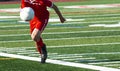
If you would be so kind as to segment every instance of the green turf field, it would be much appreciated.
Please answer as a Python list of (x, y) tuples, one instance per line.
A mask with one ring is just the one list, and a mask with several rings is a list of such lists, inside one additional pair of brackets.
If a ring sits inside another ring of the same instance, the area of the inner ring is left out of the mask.
[[(120, 24), (119, 26), (120, 18), (120, 11), (119, 7), (103, 8), (75, 8), (77, 9), (71, 8), (64, 8), (64, 6), (78, 5), (107, 4), (119, 4), (120, 0), (89, 0), (85, 1), (79, 2), (56, 3), (61, 10), (63, 14), (68, 21), (66, 21), (63, 25), (59, 22), (49, 22), (49, 23), (46, 28), (42, 35), (44, 41), (47, 45), (48, 51), (48, 59), (54, 60), (58, 60), (68, 62), (98, 66), (117, 69), (120, 69)], [(39, 58), (39, 54), (36, 50), (34, 42), (31, 40), (29, 32), (29, 24), (27, 23), (18, 22), (21, 20), (18, 18), (0, 18), (0, 53), (5, 53), (19, 55), (23, 56), (35, 57)], [(72, 66), (60, 65), (51, 63), (41, 64), (39, 62), (35, 61), (25, 60), (16, 58), (12, 58), (1, 56), (0, 57), (0, 71), (96, 71), (96, 70), (87, 68), (71, 67)], [(0, 16), (19, 16), (19, 12), (2, 12), (0, 11)], [(11, 5), (2, 5), (0, 6), (0, 10), (2, 9), (15, 8), (19, 8), (19, 4), (13, 5), (15, 4)], [(51, 9), (49, 9), (51, 15), (50, 18), (53, 19), (58, 19), (57, 15), (55, 15), (55, 12)], [(105, 25), (107, 26), (102, 26), (100, 25)], [(97, 25), (97, 27), (95, 26), (93, 25)]]

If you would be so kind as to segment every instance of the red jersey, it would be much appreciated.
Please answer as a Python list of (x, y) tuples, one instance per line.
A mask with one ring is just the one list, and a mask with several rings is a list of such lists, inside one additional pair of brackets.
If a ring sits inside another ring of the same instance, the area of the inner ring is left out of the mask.
[(50, 7), (52, 7), (52, 2), (48, 0), (22, 0), (21, 3), (21, 8), (26, 7), (30, 7), (34, 9), (35, 13), (35, 17), (40, 18), (38, 19), (43, 18), (47, 18), (49, 16), (49, 12), (47, 10), (47, 6)]
[(34, 10), (35, 14), (34, 18), (30, 21), (30, 28), (31, 34), (35, 27), (36, 28), (38, 29), (42, 32), (46, 26), (48, 22), (49, 17), (49, 13), (47, 9), (47, 7), (52, 7), (52, 5), (53, 5), (51, 1), (47, 0), (22, 0), (21, 3), (21, 8), (28, 7), (30, 7)]

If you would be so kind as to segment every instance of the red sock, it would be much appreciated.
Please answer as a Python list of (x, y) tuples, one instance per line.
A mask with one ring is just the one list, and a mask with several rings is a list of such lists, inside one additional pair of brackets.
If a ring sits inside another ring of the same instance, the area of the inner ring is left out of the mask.
[(36, 41), (36, 46), (39, 53), (41, 54), (41, 49), (44, 45), (42, 38), (40, 38), (40, 39), (37, 43)]

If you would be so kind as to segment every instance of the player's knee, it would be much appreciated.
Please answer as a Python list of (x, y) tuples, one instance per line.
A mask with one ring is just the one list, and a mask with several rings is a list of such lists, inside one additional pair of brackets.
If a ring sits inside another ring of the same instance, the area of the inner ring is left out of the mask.
[(32, 33), (31, 36), (32, 40), (37, 41), (41, 40), (40, 39), (40, 34), (41, 34), (39, 30), (35, 28)]
[(31, 35), (32, 40), (35, 41), (36, 41), (36, 40), (35, 36), (33, 36)]
[(38, 40), (39, 42), (40, 38), (36, 36), (33, 36), (31, 35), (32, 40), (37, 42)]

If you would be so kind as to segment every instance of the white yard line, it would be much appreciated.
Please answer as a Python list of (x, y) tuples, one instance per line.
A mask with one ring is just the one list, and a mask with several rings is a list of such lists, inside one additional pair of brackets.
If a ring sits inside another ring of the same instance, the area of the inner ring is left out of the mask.
[(42, 39), (45, 40), (70, 40), (68, 39), (72, 40), (70, 39), (75, 39), (88, 38), (104, 38), (108, 37), (106, 38), (111, 37), (120, 37), (120, 35), (113, 35), (111, 36), (97, 36), (85, 37), (75, 37), (63, 38), (59, 38), (47, 39)]
[(100, 32), (111, 32), (116, 31), (120, 31), (120, 30), (95, 30), (91, 31), (78, 31), (66, 32), (52, 32), (48, 33), (50, 32), (44, 33), (41, 34), (48, 34), (46, 35), (51, 34), (68, 34), (81, 33), (87, 33)]
[(8, 26), (0, 26), (0, 28), (7, 28), (10, 27), (8, 28), (17, 27), (26, 27), (30, 25), (10, 25)]
[[(113, 37), (120, 37), (120, 35), (114, 35), (110, 36), (98, 36), (86, 37), (75, 37), (63, 38), (56, 38), (46, 39), (42, 39), (48, 41), (48, 40), (52, 41), (50, 40), (68, 40), (75, 39), (88, 38), (100, 38)], [(10, 42), (8, 43), (13, 42), (31, 42), (33, 40), (14, 40), (10, 41), (0, 41), (0, 43), (4, 43), (2, 42), (6, 43)], [(12, 36), (12, 35), (11, 34), (11, 36)], [(13, 34), (13, 36), (14, 36), (14, 35)], [(21, 35), (20, 34), (20, 36), (21, 36)]]
[(0, 16), (0, 19), (11, 18), (21, 18), (18, 16)]
[(120, 66), (120, 64), (109, 64), (107, 65), (103, 65), (106, 66)]
[(113, 61), (109, 62), (104, 62), (92, 63), (88, 63), (91, 64), (115, 64), (113, 63), (118, 64), (120, 63), (120, 61), (116, 61), (112, 62)]
[(11, 8), (9, 9), (0, 9), (0, 12), (20, 12), (20, 8)]
[(116, 24), (94, 24), (88, 26), (90, 27), (120, 27), (120, 22)]
[[(69, 47), (77, 47), (90, 46), (97, 46), (110, 45), (115, 45), (120, 44), (120, 42), (113, 42), (109, 43), (105, 43), (93, 44), (84, 44), (72, 45), (64, 45), (52, 46), (46, 46), (49, 48), (56, 48)], [(2, 42), (0, 42), (0, 43), (4, 43)]]
[[(54, 38), (48, 39), (50, 38), (46, 39), (42, 39), (45, 40), (52, 40), (50, 41), (55, 40), (68, 40), (75, 39), (88, 38), (100, 38), (113, 37), (120, 37), (120, 35), (112, 35), (110, 36), (97, 36), (85, 37), (75, 37), (63, 38)], [(29, 42), (30, 41), (31, 42), (33, 40), (14, 40), (10, 41), (0, 41), (0, 43), (3, 42)], [(16, 36), (18, 36), (17, 34)], [(20, 34), (19, 36), (21, 36)], [(26, 33), (26, 35), (27, 35), (27, 34)], [(28, 35), (29, 35), (29, 34), (28, 33)], [(11, 34), (11, 36), (12, 36), (12, 35)], [(24, 35), (23, 34), (23, 36), (24, 36)]]
[[(91, 65), (79, 63), (68, 62), (64, 61), (56, 60), (47, 59), (47, 61), (45, 62), (49, 63), (62, 65), (76, 67), (83, 68), (95, 70), (104, 71), (120, 71), (120, 69), (112, 68), (99, 66)], [(40, 62), (40, 58), (35, 57), (31, 57), (19, 55), (13, 54), (4, 53), (0, 53), (0, 56), (9, 57), (13, 58), (17, 58), (27, 60), (36, 61)]]
[(0, 43), (8, 43), (17, 42), (15, 43), (20, 42), (32, 42), (34, 40), (14, 40), (12, 41), (0, 41)]
[(10, 34), (8, 35), (0, 35), (0, 37), (4, 37), (15, 36), (30, 36), (30, 34)]
[[(101, 32), (117, 32), (118, 31), (119, 33), (120, 30), (95, 30), (91, 31), (79, 31), (67, 32), (49, 32), (45, 33), (45, 32), (41, 34), (45, 35), (44, 34), (46, 35), (50, 35), (55, 34), (53, 35), (58, 34), (69, 34), (82, 33), (88, 33)], [(8, 34), (10, 35), (7, 34), (5, 35), (0, 35), (0, 37), (9, 36), (27, 36), (31, 34)], [(116, 34), (116, 36), (117, 36), (117, 35)]]
[[(76, 21), (74, 22), (79, 21), (84, 21), (86, 19), (66, 19), (66, 21)], [(60, 22), (60, 19), (49, 19), (49, 22)]]
[[(55, 54), (59, 57), (59, 56), (64, 57), (62, 56), (66, 57), (64, 56), (71, 56), (69, 57), (74, 56), (81, 56), (88, 55), (86, 56), (93, 55), (107, 55), (116, 54), (114, 55), (119, 54), (120, 54), (120, 52), (97, 52), (95, 53), (86, 53), (74, 54), (63, 54), (61, 55), (57, 54), (59, 55)], [(105, 58), (105, 60), (106, 60), (106, 59)], [(107, 58), (107, 60), (108, 60), (108, 59)]]
[[(99, 16), (100, 17), (119, 17), (120, 14), (111, 14), (107, 13), (109, 14), (102, 14), (98, 15), (100, 14), (94, 15), (90, 15), (78, 16), (65, 16), (69, 18), (70, 17), (77, 18), (75, 17), (85, 18), (89, 18), (87, 17), (93, 18), (97, 17), (96, 18)], [(90, 11), (89, 9), (88, 11)], [(86, 10), (85, 9), (85, 11), (86, 11)], [(95, 9), (95, 11), (96, 11), (96, 10)], [(99, 11), (100, 11), (100, 10), (99, 9)]]
[(72, 6), (63, 6), (61, 7), (68, 8), (74, 8), (81, 9), (92, 8), (90, 9), (97, 8), (109, 8), (120, 7), (120, 4), (103, 4), (99, 5), (78, 5), (74, 6), (76, 5)]
[(85, 44), (73, 45), (64, 45), (52, 46), (48, 46), (48, 48), (55, 48), (68, 47), (75, 47), (88, 46), (97, 46), (110, 45), (115, 45), (120, 44), (120, 42), (113, 42), (109, 43), (105, 43), (93, 44)]
[[(63, 45), (51, 46), (46, 46), (49, 48), (58, 48), (71, 47), (77, 47), (90, 46), (98, 46), (111, 45), (115, 45), (120, 44), (120, 42), (113, 42), (109, 43), (104, 43), (92, 44), (80, 44), (76, 45), (78, 44), (74, 45)], [(0, 43), (4, 43), (5, 42), (0, 42)]]

